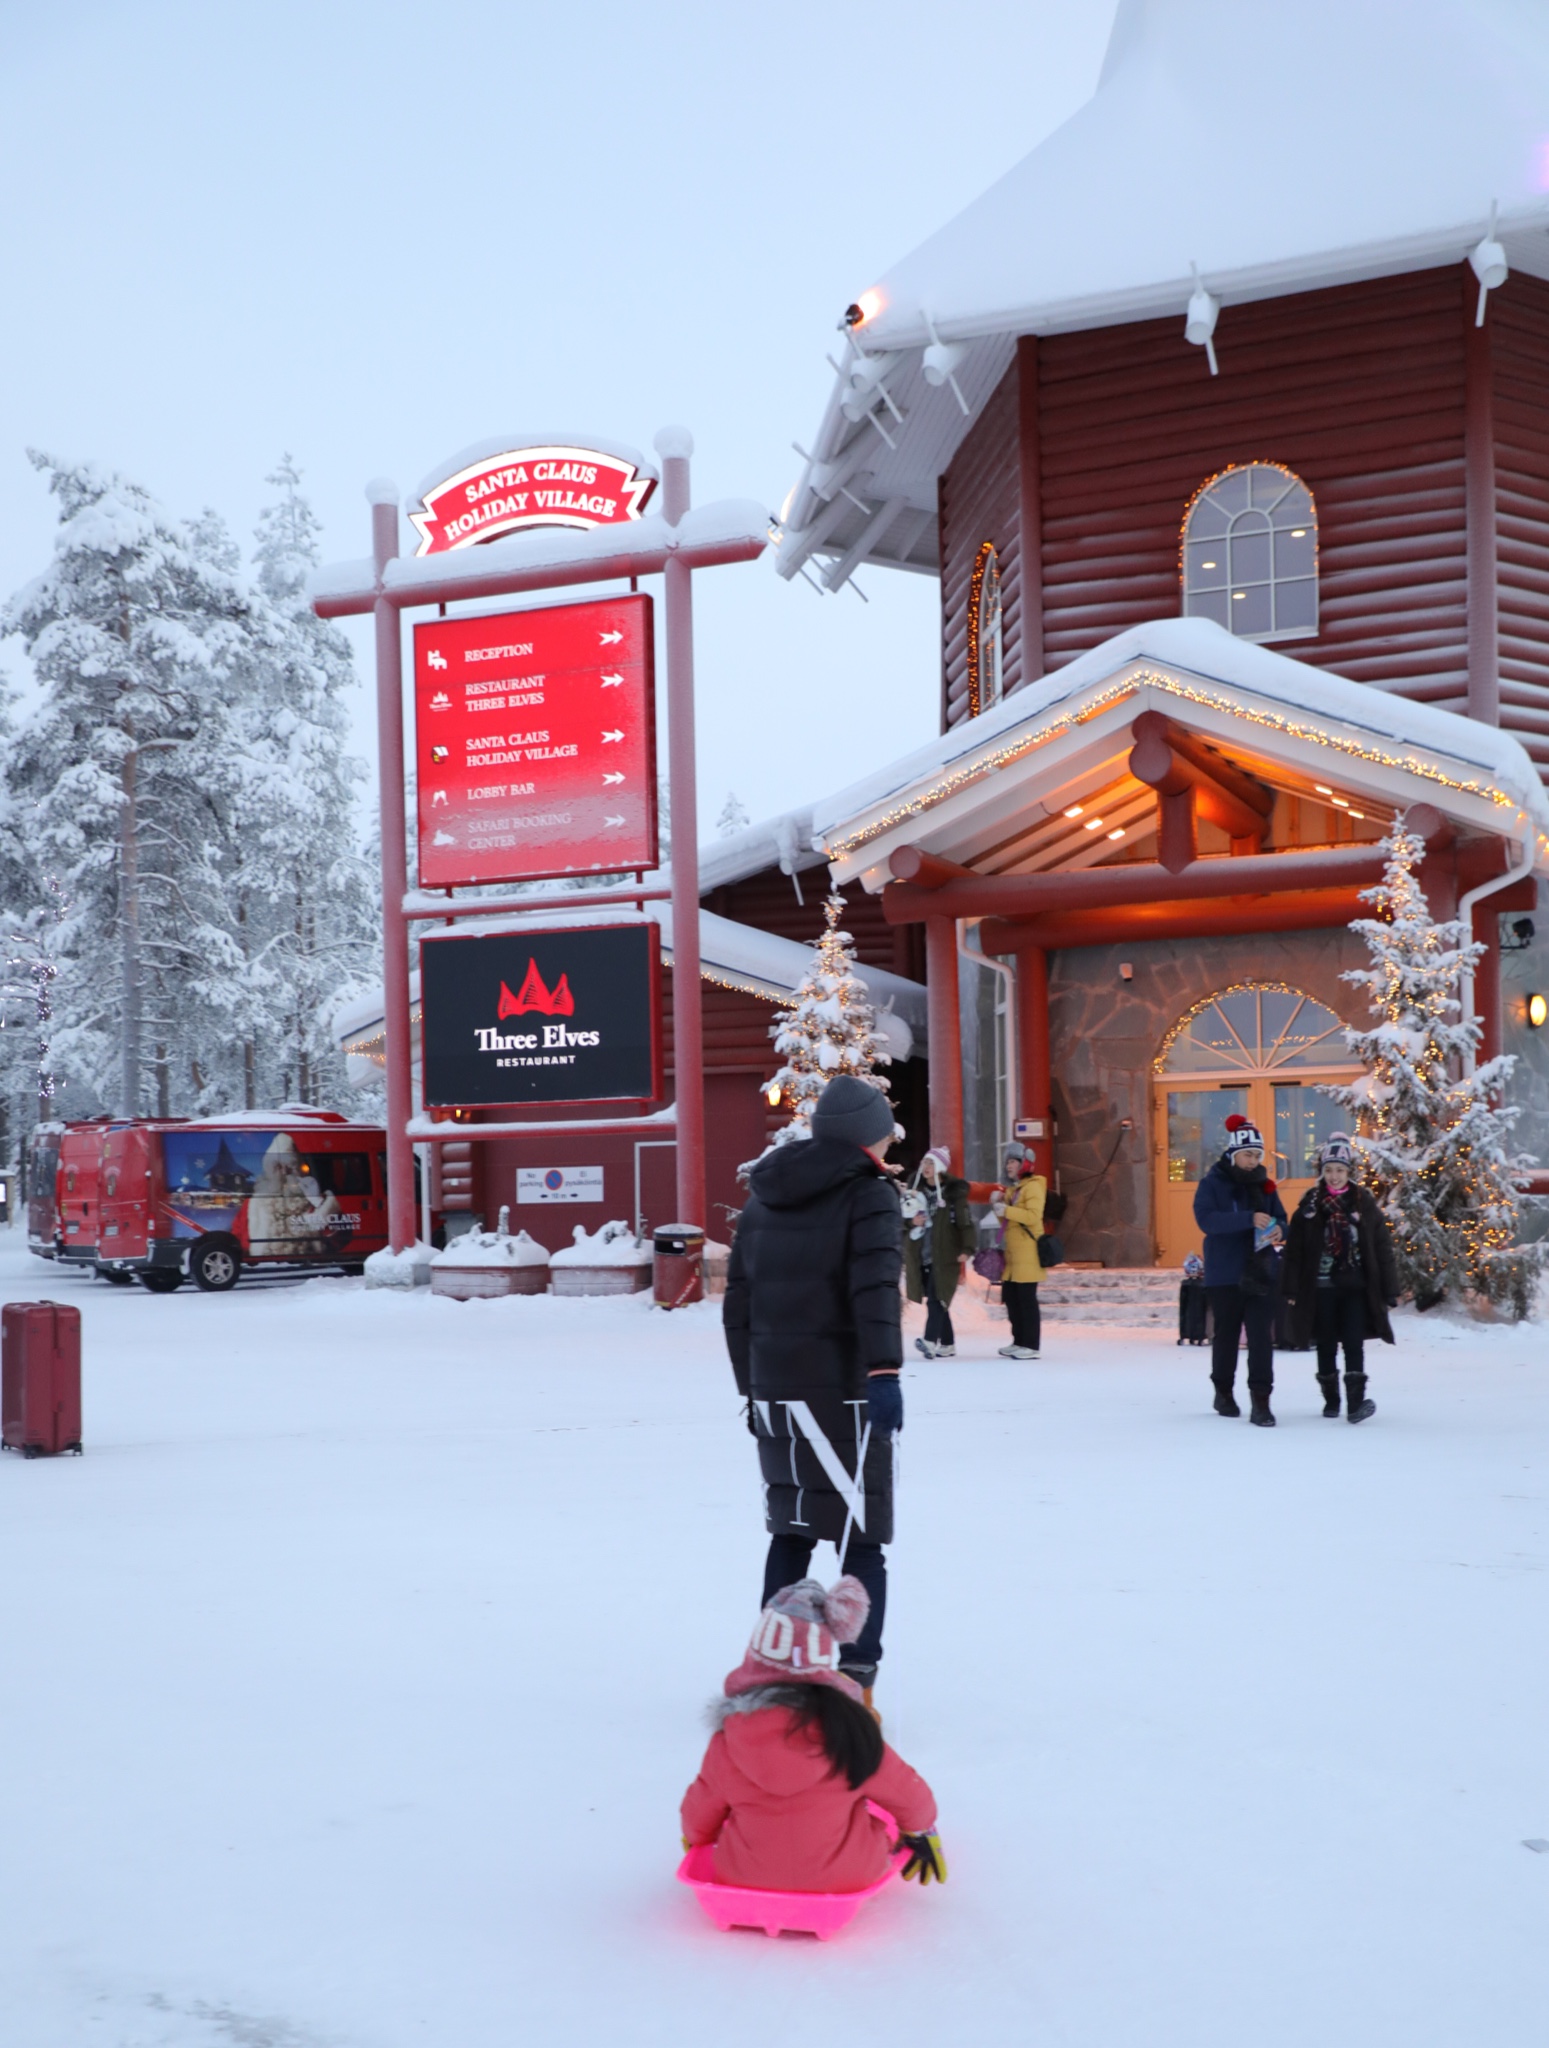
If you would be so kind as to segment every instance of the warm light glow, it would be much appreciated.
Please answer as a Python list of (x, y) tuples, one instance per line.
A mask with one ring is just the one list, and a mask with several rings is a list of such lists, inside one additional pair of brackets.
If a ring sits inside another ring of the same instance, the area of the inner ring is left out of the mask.
[(1531, 993), (1527, 999), (1527, 1021), (1532, 1028), (1541, 1028), (1549, 1017), (1549, 997), (1541, 993)]
[(1364, 820), (1366, 814), (1352, 808), (1347, 807), (1349, 816), (1353, 819), (1357, 819)]
[(871, 322), (882, 310), (883, 301), (880, 292), (873, 288), (862, 293), (856, 301), (862, 315), (862, 325)]
[(1234, 601), (1242, 601), (1246, 598), (1246, 593), (1240, 591), (1232, 593)]
[(1334, 793), (1328, 786), (1320, 785), (1315, 785), (1315, 792), (1325, 796), (1330, 796)]
[(1084, 808), (1081, 804), (1077, 803), (1066, 808), (1064, 816), (1071, 819), (1082, 816)]
[(1347, 800), (1334, 796), (1330, 800), (1333, 806), (1348, 809), (1349, 807)]
[(1099, 817), (1086, 820), (1084, 828), (1089, 831), (1095, 831), (1101, 828), (1104, 821)]
[(1110, 840), (1118, 840), (1124, 838), (1124, 828), (1115, 828), (1107, 833), (1106, 837)]
[(1214, 561), (1206, 561), (1201, 565), (1204, 569), (1211, 570), (1217, 569), (1218, 564)]
[(1306, 533), (1306, 529), (1292, 529), (1292, 537), (1299, 538), (1305, 537)]
[(766, 1101), (772, 1109), (779, 1106), (782, 1092), (780, 1086), (772, 1083), (765, 1089)]

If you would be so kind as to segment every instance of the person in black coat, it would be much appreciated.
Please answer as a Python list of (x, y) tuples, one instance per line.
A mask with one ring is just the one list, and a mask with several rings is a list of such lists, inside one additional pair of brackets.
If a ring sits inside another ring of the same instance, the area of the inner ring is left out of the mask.
[(1204, 1237), (1204, 1281), (1209, 1297), (1213, 1324), (1211, 1372), (1215, 1413), (1235, 1418), (1241, 1414), (1233, 1392), (1240, 1335), (1246, 1328), (1251, 1422), (1262, 1427), (1276, 1425), (1269, 1403), (1273, 1387), (1273, 1345), (1278, 1253), (1287, 1219), (1275, 1185), (1265, 1172), (1263, 1137), (1246, 1117), (1227, 1117), (1228, 1149), (1196, 1186), (1193, 1212)]
[(1335, 1420), (1340, 1414), (1338, 1359), (1343, 1346), (1347, 1419), (1356, 1424), (1375, 1413), (1375, 1403), (1368, 1399), (1363, 1347), (1367, 1338), (1394, 1343), (1389, 1311), (1397, 1302), (1400, 1289), (1389, 1227), (1371, 1192), (1352, 1183), (1353, 1148), (1347, 1133), (1335, 1132), (1320, 1150), (1320, 1181), (1304, 1195), (1290, 1221), (1283, 1277), (1293, 1342), (1316, 1342), (1318, 1383), (1324, 1399), (1323, 1416)]
[(729, 1264), (722, 1322), (738, 1389), (748, 1402), (749, 1426), (757, 1440), (770, 1542), (763, 1599), (806, 1577), (815, 1544), (828, 1540), (842, 1551), (842, 1566), (865, 1584), (872, 1606), (860, 1640), (844, 1649), (842, 1667), (869, 1693), (881, 1658), (887, 1582), (883, 1545), (893, 1538), (893, 1436), (902, 1427), (901, 1322), (902, 1219), (898, 1192), (883, 1159), (895, 1133), (892, 1108), (878, 1089), (854, 1076), (838, 1076), (826, 1086), (813, 1113), (811, 1140), (790, 1142), (769, 1153), (753, 1169)]

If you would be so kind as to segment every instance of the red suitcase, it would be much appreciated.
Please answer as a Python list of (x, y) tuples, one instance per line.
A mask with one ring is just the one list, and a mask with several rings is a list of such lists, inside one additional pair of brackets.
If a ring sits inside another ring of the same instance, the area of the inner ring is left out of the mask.
[(0, 1313), (0, 1442), (28, 1458), (82, 1450), (81, 1387), (81, 1319), (78, 1307), (45, 1302), (7, 1302)]

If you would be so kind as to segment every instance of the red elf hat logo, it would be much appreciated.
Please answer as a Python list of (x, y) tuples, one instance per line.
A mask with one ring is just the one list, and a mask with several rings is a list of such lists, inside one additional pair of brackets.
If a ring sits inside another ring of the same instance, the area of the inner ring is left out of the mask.
[(500, 1020), (533, 1012), (554, 1016), (572, 1016), (575, 1010), (574, 998), (568, 984), (568, 978), (563, 972), (553, 990), (547, 988), (536, 966), (535, 960), (530, 958), (527, 972), (518, 995), (513, 996), (505, 982), (501, 982), (497, 1016)]

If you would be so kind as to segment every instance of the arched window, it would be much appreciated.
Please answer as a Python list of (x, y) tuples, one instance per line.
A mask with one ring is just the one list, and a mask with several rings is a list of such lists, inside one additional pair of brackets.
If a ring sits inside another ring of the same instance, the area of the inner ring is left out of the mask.
[(1181, 574), (1184, 616), (1211, 618), (1238, 636), (1258, 642), (1313, 636), (1318, 628), (1316, 509), (1311, 492), (1295, 474), (1278, 464), (1256, 463), (1226, 469), (1200, 487), (1188, 506), (1181, 534)]
[(979, 547), (972, 570), (969, 595), (967, 643), (969, 700), (969, 716), (976, 716), (1001, 700), (1003, 680), (1003, 628), (998, 560), (993, 543), (986, 541)]

